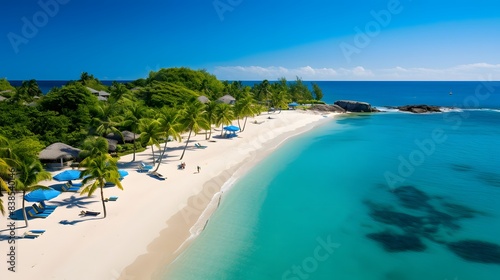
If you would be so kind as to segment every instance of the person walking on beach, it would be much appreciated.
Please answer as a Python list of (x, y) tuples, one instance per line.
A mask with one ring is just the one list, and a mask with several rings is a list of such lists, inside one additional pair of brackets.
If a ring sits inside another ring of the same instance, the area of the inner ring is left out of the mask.
[(200, 173), (201, 167), (199, 166), (197, 166), (197, 172)]

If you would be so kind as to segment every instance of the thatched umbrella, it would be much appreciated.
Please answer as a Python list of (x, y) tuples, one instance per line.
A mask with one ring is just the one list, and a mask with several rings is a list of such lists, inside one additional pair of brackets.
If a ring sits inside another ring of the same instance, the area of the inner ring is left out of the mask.
[(106, 139), (108, 142), (108, 152), (116, 152), (118, 141), (116, 140), (111, 139), (107, 138)]
[(126, 142), (130, 143), (134, 142), (134, 139), (138, 139), (140, 136), (140, 134), (136, 134), (132, 132), (128, 131), (124, 130), (126, 131), (122, 131), (123, 139)]
[(131, 143), (134, 141), (134, 136), (135, 134), (135, 139), (138, 139), (140, 135), (129, 131), (126, 131), (126, 130), (121, 132), (123, 137), (123, 140), (122, 137), (119, 135), (114, 133), (110, 133), (105, 137), (108, 139), (114, 140), (117, 141), (118, 144), (123, 144), (124, 142)]
[(80, 153), (80, 149), (71, 146), (63, 143), (57, 142), (59, 143), (54, 143), (50, 145), (40, 152), (39, 156), (40, 162), (60, 162), (62, 168), (64, 161), (68, 161), (76, 159)]
[(224, 96), (218, 99), (217, 101), (228, 104), (233, 105), (235, 104), (236, 99), (230, 95), (224, 95)]
[(205, 96), (199, 96), (197, 99), (198, 101), (204, 104), (208, 103), (211, 101)]

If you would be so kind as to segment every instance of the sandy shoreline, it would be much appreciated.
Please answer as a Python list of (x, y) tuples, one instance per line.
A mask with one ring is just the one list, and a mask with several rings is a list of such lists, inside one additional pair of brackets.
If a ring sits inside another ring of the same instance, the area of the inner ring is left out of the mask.
[[(105, 196), (119, 196), (117, 201), (107, 202), (108, 217), (104, 219), (91, 217), (78, 217), (80, 210), (103, 211), (98, 195), (88, 198), (75, 193), (63, 193), (48, 203), (60, 206), (48, 218), (30, 220), (28, 228), (21, 228), (25, 221), (16, 221), (16, 235), (20, 236), (28, 229), (46, 229), (45, 233), (37, 239), (18, 239), (15, 244), (16, 260), (16, 273), (9, 272), (5, 261), (0, 267), (0, 277), (11, 279), (25, 279), (42, 276), (46, 279), (149, 279), (161, 276), (161, 269), (174, 260), (182, 250), (188, 246), (190, 240), (201, 232), (212, 212), (216, 209), (221, 187), (241, 176), (288, 138), (310, 129), (329, 119), (322, 115), (299, 111), (284, 111), (280, 114), (264, 114), (248, 120), (245, 131), (230, 139), (218, 138), (220, 131), (213, 131), (213, 142), (205, 140), (205, 134), (199, 134), (192, 138), (183, 160), (187, 166), (185, 170), (176, 170), (184, 143), (170, 143), (166, 158), (158, 171), (169, 179), (163, 181), (157, 180), (144, 173), (136, 172), (139, 161), (151, 164), (151, 148), (136, 155), (136, 162), (131, 163), (132, 155), (125, 156), (120, 159), (120, 167), (128, 171), (129, 175), (123, 181), (124, 191), (114, 188), (105, 188)], [(2, 253), (9, 250), (8, 237), (10, 231), (3, 226), (0, 232), (0, 247)], [(202, 150), (193, 146), (198, 142), (208, 147)], [(22, 205), (20, 195), (17, 200), (17, 209)], [(202, 168), (200, 173), (195, 172), (198, 165)], [(11, 221), (3, 218), (3, 225)], [(57, 182), (45, 182), (49, 185)]]

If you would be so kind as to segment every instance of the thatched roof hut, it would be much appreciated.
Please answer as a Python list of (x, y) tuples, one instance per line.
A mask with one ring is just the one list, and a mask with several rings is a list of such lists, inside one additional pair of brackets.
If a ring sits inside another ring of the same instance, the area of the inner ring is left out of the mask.
[(108, 142), (108, 152), (112, 152), (110, 153), (116, 152), (117, 148), (118, 141), (116, 140), (111, 139), (107, 138), (106, 139)]
[(224, 96), (218, 99), (217, 101), (219, 102), (228, 104), (233, 105), (235, 104), (236, 99), (230, 95), (224, 95)]
[(204, 104), (208, 103), (211, 101), (205, 96), (199, 96), (197, 99), (198, 101)]
[(80, 149), (71, 146), (63, 143), (58, 142), (50, 145), (40, 152), (39, 157), (40, 161), (44, 163), (60, 163), (62, 168), (65, 162), (71, 161), (77, 159), (80, 152)]
[(129, 143), (133, 143), (134, 139), (134, 134), (136, 140), (139, 138), (140, 134), (136, 134), (132, 132), (126, 130), (121, 132), (123, 136), (123, 140), (120, 136), (120, 135), (113, 133), (108, 134), (106, 137), (108, 139), (116, 140), (118, 144)]

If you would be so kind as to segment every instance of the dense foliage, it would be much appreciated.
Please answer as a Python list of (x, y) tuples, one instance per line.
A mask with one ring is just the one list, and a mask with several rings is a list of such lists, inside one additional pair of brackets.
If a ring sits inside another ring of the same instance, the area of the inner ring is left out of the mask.
[[(86, 72), (82, 73), (79, 80), (73, 81), (61, 87), (52, 89), (43, 96), (35, 80), (24, 81), (20, 87), (12, 87), (6, 79), (0, 79), (0, 91), (7, 99), (0, 101), (0, 134), (8, 139), (17, 141), (27, 139), (40, 142), (40, 148), (56, 142), (61, 142), (80, 147), (89, 136), (96, 135), (101, 136), (125, 130), (141, 133), (139, 126), (140, 120), (145, 118), (157, 119), (161, 108), (170, 108), (181, 113), (187, 109), (186, 104), (192, 104), (200, 96), (205, 96), (211, 101), (200, 108), (208, 123), (216, 126), (227, 122), (227, 118), (241, 120), (270, 108), (286, 109), (289, 102), (308, 103), (319, 102), (323, 95), (317, 83), (312, 85), (312, 92), (300, 78), (290, 82), (283, 78), (274, 83), (266, 80), (249, 87), (238, 81), (231, 82), (218, 80), (215, 76), (204, 70), (195, 70), (182, 67), (164, 69), (150, 72), (147, 78), (137, 80), (127, 84), (114, 83), (109, 87), (104, 85), (92, 75)], [(144, 148), (144, 141), (134, 141), (134, 144), (123, 144), (116, 150), (123, 152)], [(216, 100), (225, 95), (232, 95), (236, 100), (235, 106), (221, 106)], [(97, 91), (111, 93), (107, 101), (100, 101), (96, 95)], [(186, 123), (185, 127), (178, 128), (179, 132), (187, 132), (194, 128)]]

